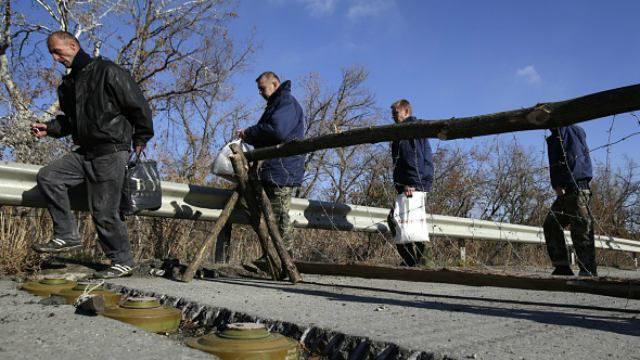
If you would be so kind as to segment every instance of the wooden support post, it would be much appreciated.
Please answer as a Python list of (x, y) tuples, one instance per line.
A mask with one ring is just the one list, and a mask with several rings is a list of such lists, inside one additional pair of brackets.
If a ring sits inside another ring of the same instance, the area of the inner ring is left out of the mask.
[(233, 192), (227, 203), (216, 221), (212, 230), (208, 238), (204, 242), (198, 251), (194, 259), (187, 268), (181, 279), (184, 282), (190, 282), (193, 278), (197, 270), (200, 266), (206, 254), (217, 239), (220, 232), (224, 227), (239, 198), (238, 192)]
[[(259, 197), (258, 199), (262, 209), (270, 235), (281, 262), (284, 266), (291, 282), (296, 283), (302, 281), (302, 278), (297, 269), (291, 257), (285, 248), (282, 237), (276, 224), (275, 217), (270, 201), (262, 186), (256, 177), (250, 176), (249, 178)], [(250, 173), (255, 174), (257, 173), (257, 161)]]
[(247, 204), (250, 215), (250, 220), (252, 225), (258, 236), (262, 249), (267, 261), (267, 269), (270, 275), (273, 280), (278, 280), (282, 271), (278, 256), (274, 248), (270, 243), (268, 230), (266, 224), (260, 211), (257, 203), (255, 191), (249, 184), (247, 172), (247, 163), (240, 148), (237, 144), (232, 144), (230, 147), (234, 155), (230, 157), (237, 179), (239, 189), (243, 196)]

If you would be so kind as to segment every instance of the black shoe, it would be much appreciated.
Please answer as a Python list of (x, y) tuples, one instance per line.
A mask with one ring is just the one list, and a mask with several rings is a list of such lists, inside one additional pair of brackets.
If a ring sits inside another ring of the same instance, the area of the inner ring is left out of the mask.
[(75, 240), (66, 240), (55, 238), (44, 244), (33, 244), (32, 249), (37, 252), (42, 253), (46, 252), (53, 253), (63, 252), (81, 248), (81, 241)]
[(131, 276), (134, 270), (135, 270), (135, 266), (131, 266), (119, 264), (113, 264), (108, 268), (104, 270), (99, 271), (93, 274), (93, 277), (99, 279), (107, 279)]
[(574, 274), (570, 267), (568, 266), (557, 266), (553, 272), (552, 271), (551, 275), (570, 276), (574, 276)]

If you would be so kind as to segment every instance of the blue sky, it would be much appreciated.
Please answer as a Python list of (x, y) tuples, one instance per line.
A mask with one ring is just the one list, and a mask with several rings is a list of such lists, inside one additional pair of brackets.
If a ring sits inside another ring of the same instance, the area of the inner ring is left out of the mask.
[[(253, 78), (262, 71), (270, 69), (295, 83), (310, 72), (317, 72), (328, 85), (336, 86), (342, 68), (360, 64), (371, 73), (366, 86), (375, 94), (378, 105), (386, 114), (389, 104), (400, 98), (407, 98), (413, 103), (415, 116), (425, 119), (439, 119), (483, 114), (532, 106), (539, 102), (557, 101), (640, 82), (640, 29), (637, 24), (640, 2), (627, 0), (598, 1), (588, 0), (537, 1), (533, 2), (501, 0), (474, 1), (388, 0), (248, 0), (240, 2), (237, 10), (240, 17), (232, 23), (232, 34), (241, 40), (254, 31), (259, 48), (248, 71), (235, 79), (239, 97), (260, 105)], [(584, 123), (591, 148), (607, 143), (612, 117)], [(640, 130), (640, 124), (630, 115), (616, 117), (611, 138), (615, 140)], [(639, 162), (634, 145), (640, 139), (639, 135), (611, 148), (611, 156), (617, 164), (625, 154)], [(544, 130), (518, 133), (518, 140), (535, 151), (544, 151)], [(603, 161), (605, 150), (594, 152), (594, 158)], [(469, 140), (447, 142), (467, 146)], [(301, 90), (294, 87), (293, 93), (302, 96)], [(514, 135), (501, 135), (508, 140)]]

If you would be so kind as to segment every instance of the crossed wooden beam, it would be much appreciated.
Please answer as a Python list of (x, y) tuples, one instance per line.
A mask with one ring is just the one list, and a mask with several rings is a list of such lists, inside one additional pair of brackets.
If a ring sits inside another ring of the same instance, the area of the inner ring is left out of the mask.
[(255, 161), (250, 169), (246, 159), (239, 145), (234, 143), (230, 147), (233, 153), (231, 160), (234, 170), (238, 186), (229, 199), (217, 220), (209, 236), (201, 246), (192, 262), (187, 268), (181, 280), (185, 282), (190, 282), (203, 260), (227, 222), (241, 194), (249, 208), (251, 225), (258, 235), (263, 253), (266, 258), (268, 272), (273, 280), (284, 280), (287, 276), (292, 283), (300, 282), (302, 278), (284, 245), (276, 223), (274, 214), (269, 200), (262, 186), (257, 178), (257, 170), (259, 162)]

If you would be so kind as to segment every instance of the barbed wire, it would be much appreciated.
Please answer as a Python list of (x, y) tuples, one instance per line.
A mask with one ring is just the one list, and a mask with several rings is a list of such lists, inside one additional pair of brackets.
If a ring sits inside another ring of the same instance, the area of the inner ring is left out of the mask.
[[(589, 154), (605, 149), (609, 150), (616, 145), (629, 140), (640, 134), (640, 131), (636, 131), (612, 141), (610, 136), (606, 144), (598, 146), (589, 150)], [(513, 242), (501, 231), (501, 240), (504, 240), (510, 248), (514, 256), (521, 262), (525, 260), (525, 256), (522, 255), (516, 250), (517, 248)], [(443, 236), (443, 240), (453, 247), (456, 246), (457, 239), (454, 239), (448, 236)], [(541, 172), (545, 170), (549, 170), (550, 166), (549, 165), (545, 165), (530, 169), (534, 172)], [(594, 223), (598, 225), (598, 230), (600, 234), (607, 234), (600, 225), (600, 221), (594, 219)], [(357, 259), (360, 256), (354, 248), (349, 244), (348, 244), (353, 257)], [(395, 196), (387, 190), (392, 187), (385, 186), (385, 196), (390, 199)], [(497, 181), (495, 179), (488, 179), (480, 183), (482, 184), (486, 184)], [(478, 187), (474, 187), (472, 191), (477, 196), (483, 194), (478, 194), (479, 191)], [(438, 251), (438, 247), (434, 247), (434, 259), (439, 257), (436, 251)], [(476, 176), (481, 170), (482, 166), (478, 166), (475, 170)], [(486, 267), (486, 265), (476, 259), (471, 259), (481, 265)], [(436, 153), (440, 148), (442, 142), (437, 142)], [(507, 178), (517, 176), (514, 174), (506, 173)], [(609, 133), (611, 136), (614, 122), (612, 120), (612, 125), (610, 128)], [(501, 221), (491, 220), (497, 225), (501, 224)], [(314, 248), (314, 251), (321, 252), (321, 249)], [(379, 233), (378, 235), (384, 238), (385, 234)], [(385, 244), (393, 245), (392, 243), (387, 241)], [(605, 235), (611, 239), (612, 235)], [(634, 114), (631, 115), (638, 119), (638, 117)], [(471, 258), (468, 253), (466, 257)], [(630, 257), (630, 254), (624, 254)], [(332, 225), (337, 228), (336, 224)], [(502, 229), (499, 225), (498, 229)], [(598, 240), (602, 242), (605, 240)], [(505, 180), (503, 177), (501, 180)], [(394, 252), (396, 252), (394, 247)]]
[[(433, 219), (433, 205), (428, 199), (424, 210), (428, 212), (434, 230), (438, 230), (439, 235), (434, 237), (431, 242), (433, 260), (437, 266), (443, 267), (448, 265), (447, 255), (443, 246), (435, 246), (436, 242), (441, 242), (454, 249), (458, 248), (458, 239), (447, 235), (442, 228), (437, 229)], [(477, 181), (487, 170), (486, 166), (489, 162), (472, 165), (469, 180), (473, 182), (470, 187), (471, 198), (481, 198), (487, 194), (482, 192), (482, 186), (497, 181), (504, 181), (516, 178), (516, 174), (512, 174), (507, 171), (501, 179), (491, 178)], [(495, 251), (501, 251), (508, 245), (510, 253), (522, 263), (526, 263), (528, 257), (520, 252), (519, 248), (499, 225), (508, 217), (508, 213), (500, 210), (487, 220), (494, 222), (500, 230), (500, 240), (504, 241), (505, 245), (500, 247)], [(634, 131), (616, 139), (612, 138), (615, 121), (612, 122), (608, 132), (609, 137), (606, 143), (589, 150), (589, 154), (604, 150), (609, 151), (616, 145), (629, 141), (639, 135), (640, 131)], [(379, 253), (392, 254), (399, 258), (397, 250), (387, 233), (376, 231), (371, 239), (381, 246)], [(357, 244), (358, 239), (353, 239), (346, 238), (343, 245), (349, 253), (347, 257), (359, 261), (370, 261), (370, 253), (361, 251)], [(327, 253), (325, 249), (312, 243), (305, 242), (311, 251), (326, 261), (337, 262), (339, 258)], [(450, 164), (452, 169), (458, 166), (466, 167), (474, 162), (461, 156)], [(472, 262), (483, 268), (491, 268), (481, 259), (467, 252), (466, 257)], [(612, 238), (602, 226), (604, 221), (594, 218), (594, 226), (600, 234)], [(388, 184), (383, 187), (384, 198), (392, 199), (397, 195), (390, 191), (397, 184)], [(15, 213), (10, 216), (18, 218), (25, 218), (42, 219), (42, 215), (34, 214)], [(529, 168), (530, 172), (540, 172), (550, 169), (550, 165)], [(332, 209), (322, 207), (326, 218), (332, 219)], [(142, 234), (137, 234), (135, 238), (136, 245), (140, 247), (143, 241)], [(337, 171), (346, 171), (351, 164), (347, 163), (338, 166)], [(434, 154), (441, 150), (443, 142), (437, 142)], [(336, 230), (341, 227), (331, 220), (331, 228)], [(630, 166), (630, 172), (640, 167), (640, 165)], [(640, 120), (637, 115), (631, 114), (637, 121), (640, 127)], [(606, 266), (607, 259), (600, 256), (599, 260), (604, 261)], [(630, 260), (632, 255), (624, 252), (625, 256)], [(442, 196), (456, 196), (454, 192)], [(497, 160), (500, 161), (502, 153), (500, 152)], [(606, 240), (596, 240), (603, 244)], [(419, 256), (425, 256), (421, 252)], [(497, 148), (501, 150), (498, 143)], [(441, 170), (447, 172), (446, 168)], [(590, 206), (589, 211), (593, 213)], [(136, 221), (137, 226), (141, 225)], [(436, 173), (436, 178), (440, 175)]]

